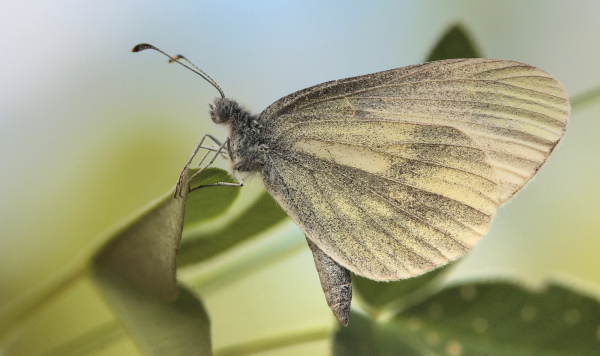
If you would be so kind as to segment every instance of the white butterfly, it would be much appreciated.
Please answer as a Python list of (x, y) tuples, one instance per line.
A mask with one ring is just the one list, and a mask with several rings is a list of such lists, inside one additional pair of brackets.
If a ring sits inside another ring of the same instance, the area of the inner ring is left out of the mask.
[[(259, 115), (253, 115), (225, 96), (217, 84), (200, 70), (201, 74), (222, 93), (211, 108), (212, 121), (229, 127), (229, 138), (219, 147), (226, 152), (236, 176), (241, 172), (254, 172), (260, 174), (268, 191), (305, 233), (314, 257), (328, 303), (341, 323), (347, 325), (352, 294), (350, 271), (374, 280), (389, 281), (414, 277), (444, 265), (464, 255), (485, 235), (498, 208), (532, 179), (564, 134), (570, 111), (567, 93), (559, 82), (541, 69), (516, 61), (484, 59), (460, 59), (430, 62), (321, 84), (297, 92), (278, 100)], [(144, 44), (136, 46), (137, 50), (156, 48)]]

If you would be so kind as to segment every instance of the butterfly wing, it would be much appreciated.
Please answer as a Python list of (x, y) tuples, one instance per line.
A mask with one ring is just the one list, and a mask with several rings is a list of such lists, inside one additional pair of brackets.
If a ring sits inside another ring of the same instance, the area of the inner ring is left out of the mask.
[(459, 257), (471, 248), (486, 232), (498, 207), (524, 186), (535, 174), (563, 135), (570, 109), (564, 88), (546, 72), (528, 65), (507, 60), (467, 59), (432, 62), (363, 76), (324, 83), (292, 94), (277, 101), (260, 115), (261, 124), (270, 130), (271, 141), (263, 177), (268, 190), (317, 246), (341, 265), (358, 274), (377, 280), (395, 280), (419, 275)]

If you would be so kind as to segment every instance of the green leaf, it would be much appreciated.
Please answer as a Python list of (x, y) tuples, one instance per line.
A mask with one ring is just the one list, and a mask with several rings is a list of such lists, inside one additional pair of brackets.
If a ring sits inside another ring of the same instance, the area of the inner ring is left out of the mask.
[(377, 345), (378, 343), (375, 339), (376, 331), (375, 333), (376, 326), (374, 322), (368, 317), (351, 310), (349, 318), (350, 322), (347, 327), (342, 328), (334, 334), (333, 343), (333, 356), (340, 356), (376, 355)]
[[(222, 214), (230, 207), (240, 193), (240, 187), (220, 186), (215, 186), (198, 189), (189, 193), (186, 205), (184, 228), (189, 228)], [(196, 179), (191, 184), (192, 188), (213, 183), (221, 182), (236, 183), (235, 179), (227, 172), (223, 170), (215, 168), (208, 168)]]
[(570, 101), (573, 109), (578, 109), (587, 105), (592, 104), (600, 100), (600, 87), (597, 87), (578, 95), (571, 97)]
[(178, 261), (180, 266), (184, 266), (203, 261), (227, 250), (239, 244), (252, 238), (285, 219), (287, 215), (266, 191), (247, 210), (236, 218), (231, 220), (226, 226), (219, 231), (215, 232), (201, 232), (183, 240), (181, 247)]
[(166, 299), (175, 297), (177, 292), (176, 269), (176, 255), (183, 227), (185, 204), (185, 198), (173, 198), (174, 191), (171, 191), (154, 202), (141, 214), (110, 236), (110, 238), (94, 259), (94, 268), (102, 270), (108, 274), (122, 275), (138, 287), (148, 292)]
[[(447, 288), (433, 296), (409, 308), (387, 321), (363, 320), (352, 315), (351, 328), (341, 328), (336, 335), (334, 350), (347, 350), (361, 344), (370, 345), (370, 355), (397, 355), (400, 349), (403, 355), (499, 355), (507, 356), (548, 355), (600, 355), (600, 303), (595, 299), (557, 285), (551, 285), (541, 290), (534, 291), (508, 282), (466, 284)], [(370, 330), (362, 336), (355, 328)], [(359, 326), (352, 325), (358, 319)]]
[(428, 287), (435, 281), (439, 281), (450, 269), (453, 264), (450, 264), (432, 271), (421, 276), (409, 279), (391, 282), (378, 282), (359, 276), (353, 275), (353, 289), (360, 294), (365, 302), (374, 307), (381, 307), (392, 302), (396, 301), (400, 298), (424, 288)]
[[(174, 189), (146, 208), (113, 233), (107, 234), (101, 247), (93, 260), (93, 274), (94, 280), (111, 308), (135, 342), (145, 354), (192, 355), (212, 355), (208, 317), (200, 301), (186, 289), (178, 285), (176, 278), (176, 260), (183, 229), (184, 215), (192, 224), (225, 212), (240, 190), (229, 187), (201, 188), (190, 194), (186, 188), (232, 180), (226, 172), (210, 167), (190, 181), (192, 176), (199, 170), (187, 170), (184, 175), (182, 197), (176, 196)], [(186, 213), (186, 202), (189, 194), (190, 213)], [(224, 191), (216, 193), (220, 188)]]
[(461, 24), (457, 24), (450, 27), (442, 37), (427, 58), (427, 61), (432, 61), (448, 59), (469, 58), (478, 58), (482, 57), (481, 53), (470, 36)]
[(332, 354), (335, 356), (382, 356), (387, 355), (418, 356), (423, 354), (417, 352), (405, 343), (398, 340), (397, 335), (387, 332), (379, 326), (377, 322), (364, 315), (351, 311), (349, 326), (338, 329), (333, 338), (333, 350)]
[[(137, 214), (122, 227), (110, 234), (105, 239), (104, 245), (94, 259), (94, 268), (125, 277), (132, 283), (148, 292), (165, 299), (174, 298), (178, 290), (176, 278), (176, 260), (182, 233), (188, 192), (184, 188), (182, 197), (174, 197), (174, 190), (170, 191)], [(199, 203), (204, 199), (214, 199), (212, 203), (219, 206), (211, 211), (213, 215), (229, 206), (233, 198), (231, 193), (224, 192), (228, 198), (221, 202), (219, 197), (215, 195), (214, 190), (221, 188), (225, 190), (236, 191), (229, 187), (215, 187), (195, 190), (190, 199), (194, 206), (190, 215), (195, 220), (201, 220), (199, 210), (209, 203)], [(190, 183), (190, 179), (198, 170), (187, 170), (183, 186), (196, 186), (213, 183), (222, 178), (226, 178), (227, 173), (218, 169), (210, 168), (205, 170)]]
[[(188, 194), (186, 189), (182, 198), (174, 198), (174, 188), (172, 190), (139, 211), (133, 214), (123, 222), (103, 235), (70, 264), (40, 285), (0, 311), (0, 336), (25, 323), (30, 317), (44, 308), (60, 293), (91, 271), (92, 276), (104, 275), (103, 281), (95, 277), (94, 281), (102, 289), (106, 290), (108, 276), (125, 279), (131, 288), (137, 288), (136, 292), (143, 292), (153, 296), (160, 300), (174, 300), (180, 292), (176, 277), (176, 257), (182, 232), (186, 203)], [(189, 195), (194, 211), (190, 211), (188, 219), (193, 222), (221, 214), (227, 209), (238, 193), (239, 189), (232, 189), (217, 196), (209, 188), (198, 190)], [(217, 181), (232, 181), (225, 171), (209, 167), (193, 179), (192, 186), (196, 186), (213, 183)], [(189, 186), (191, 176), (196, 173), (197, 169), (185, 171), (183, 186)], [(203, 215), (201, 209), (206, 210), (206, 216)]]
[(151, 295), (140, 289), (131, 285), (127, 279), (116, 276), (106, 270), (98, 270), (95, 275), (98, 286), (109, 305), (113, 310), (127, 332), (132, 338), (144, 355), (212, 355), (209, 318), (200, 300), (184, 287), (178, 286), (178, 298), (172, 301), (166, 301)]

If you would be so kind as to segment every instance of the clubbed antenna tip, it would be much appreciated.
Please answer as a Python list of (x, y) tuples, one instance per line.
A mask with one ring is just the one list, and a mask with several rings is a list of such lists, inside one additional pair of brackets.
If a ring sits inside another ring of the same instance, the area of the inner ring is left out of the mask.
[(157, 50), (157, 48), (149, 44), (143, 43), (141, 43), (137, 45), (132, 49), (132, 52), (139, 52), (148, 49), (152, 49)]
[[(161, 53), (169, 58), (169, 63), (175, 62), (181, 65), (191, 71), (199, 75), (204, 79), (210, 84), (218, 90), (222, 98), (225, 98), (224, 92), (222, 90), (218, 85), (211, 77), (188, 60), (188, 59), (181, 55), (171, 56), (165, 52), (152, 45), (145, 43), (141, 43), (133, 47), (132, 52), (139, 52), (148, 49), (152, 49)], [(184, 60), (194, 67), (192, 68), (188, 67), (188, 66), (179, 60)]]

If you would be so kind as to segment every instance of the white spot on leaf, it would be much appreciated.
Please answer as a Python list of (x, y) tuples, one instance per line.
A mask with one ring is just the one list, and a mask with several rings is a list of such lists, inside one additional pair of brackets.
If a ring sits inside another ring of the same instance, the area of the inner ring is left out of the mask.
[(450, 340), (446, 346), (445, 350), (448, 355), (453, 356), (458, 356), (462, 355), (463, 351), (463, 347), (462, 346), (458, 341), (454, 340)]
[(461, 297), (466, 301), (472, 301), (476, 296), (476, 288), (473, 286), (465, 286), (460, 289)]
[(533, 321), (536, 318), (537, 314), (537, 309), (533, 306), (529, 305), (525, 305), (521, 310), (521, 317), (524, 321), (529, 322)]
[(442, 305), (441, 305), (438, 303), (433, 303), (429, 308), (428, 312), (430, 317), (436, 319), (442, 318), (444, 313)]
[(408, 321), (408, 325), (411, 330), (417, 330), (421, 328), (423, 324), (421, 319), (416, 317), (411, 317)]
[(489, 324), (486, 319), (479, 317), (474, 319), (472, 325), (474, 330), (479, 333), (483, 333), (488, 330)]
[(435, 347), (439, 345), (441, 341), (440, 335), (434, 331), (430, 331), (432, 332), (428, 332), (426, 336), (426, 340), (427, 344), (433, 347)]
[(581, 313), (576, 309), (570, 309), (565, 312), (564, 317), (565, 320), (568, 324), (573, 325), (577, 324), (580, 321), (581, 317)]

